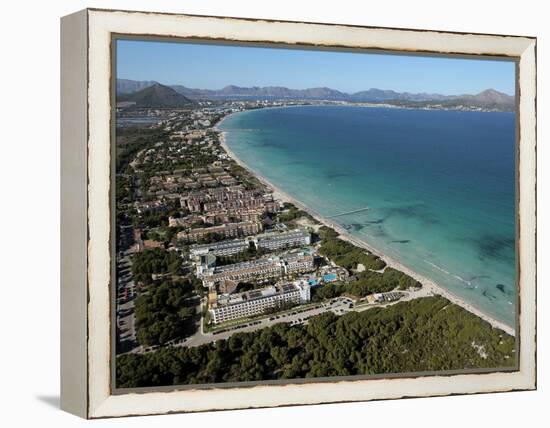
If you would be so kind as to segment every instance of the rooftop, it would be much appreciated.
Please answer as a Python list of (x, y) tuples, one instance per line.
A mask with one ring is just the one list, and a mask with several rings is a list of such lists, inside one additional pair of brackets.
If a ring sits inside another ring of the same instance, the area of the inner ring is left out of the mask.
[(239, 247), (244, 245), (248, 245), (247, 240), (243, 239), (236, 239), (234, 240), (226, 240), (218, 242), (207, 244), (199, 244), (190, 246), (190, 251), (196, 251), (213, 248), (220, 249)]
[(282, 240), (292, 238), (304, 238), (310, 236), (309, 232), (302, 229), (296, 229), (289, 231), (280, 233), (278, 232), (273, 232), (262, 234), (257, 236), (258, 241), (260, 242), (264, 240)]
[(237, 304), (247, 301), (255, 300), (273, 296), (277, 294), (284, 294), (296, 291), (302, 288), (298, 285), (293, 283), (289, 283), (278, 286), (280, 287), (271, 286), (263, 288), (232, 295), (223, 295), (218, 297), (217, 304), (221, 306), (225, 306)]
[(277, 290), (274, 286), (270, 286), (265, 288), (256, 290), (249, 291), (238, 294), (232, 295), (228, 295), (220, 296), (217, 303), (223, 306), (241, 303), (246, 301), (259, 299), (271, 296), (277, 294)]

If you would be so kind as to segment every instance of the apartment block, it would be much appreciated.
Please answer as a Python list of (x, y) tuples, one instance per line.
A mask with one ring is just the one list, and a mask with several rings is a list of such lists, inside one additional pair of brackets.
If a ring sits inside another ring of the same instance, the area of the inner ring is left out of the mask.
[(240, 222), (238, 223), (231, 223), (209, 227), (192, 229), (178, 233), (177, 238), (188, 242), (197, 242), (209, 235), (218, 235), (227, 238), (235, 238), (252, 235), (256, 234), (262, 230), (262, 225), (258, 222)]
[(206, 254), (211, 254), (215, 256), (231, 256), (247, 250), (250, 244), (246, 239), (237, 239), (233, 240), (228, 240), (207, 244), (197, 244), (190, 246), (189, 250), (190, 252), (190, 257), (193, 258)]
[(297, 229), (291, 231), (280, 233), (268, 233), (256, 236), (254, 242), (255, 246), (259, 249), (265, 249), (271, 251), (300, 246), (311, 245), (311, 237), (310, 233), (302, 229)]

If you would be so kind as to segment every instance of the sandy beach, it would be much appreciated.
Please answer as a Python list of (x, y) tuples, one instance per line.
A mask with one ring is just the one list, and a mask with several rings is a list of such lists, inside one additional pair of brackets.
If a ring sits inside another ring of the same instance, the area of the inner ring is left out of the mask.
[(413, 271), (370, 245), (366, 242), (353, 236), (340, 225), (325, 218), (315, 211), (286, 193), (272, 183), (260, 174), (253, 170), (236, 156), (227, 145), (225, 139), (225, 132), (220, 130), (218, 127), (229, 115), (221, 120), (214, 128), (220, 135), (220, 144), (231, 158), (241, 166), (246, 169), (265, 185), (272, 190), (274, 198), (282, 202), (289, 202), (301, 209), (307, 212), (319, 222), (335, 230), (339, 233), (341, 238), (378, 256), (389, 266), (405, 273), (419, 282), (424, 286), (421, 292), (417, 293), (416, 297), (423, 297), (431, 295), (441, 295), (453, 303), (460, 306), (466, 310), (487, 322), (492, 326), (502, 330), (511, 336), (515, 336), (515, 329), (512, 327), (492, 317), (471, 304), (440, 286), (433, 281)]

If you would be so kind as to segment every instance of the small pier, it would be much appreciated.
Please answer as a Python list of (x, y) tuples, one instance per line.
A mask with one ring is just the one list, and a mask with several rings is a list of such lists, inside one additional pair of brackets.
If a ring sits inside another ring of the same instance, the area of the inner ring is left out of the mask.
[(344, 212), (330, 216), (325, 216), (325, 218), (334, 218), (343, 216), (355, 213), (366, 211), (370, 209), (369, 207), (363, 207), (365, 208), (361, 208), (349, 211)]

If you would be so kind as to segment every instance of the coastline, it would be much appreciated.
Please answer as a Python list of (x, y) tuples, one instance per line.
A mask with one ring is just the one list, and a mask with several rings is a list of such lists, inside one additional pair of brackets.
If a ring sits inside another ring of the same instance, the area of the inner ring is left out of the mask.
[(220, 135), (220, 145), (233, 160), (252, 174), (263, 184), (272, 190), (274, 199), (284, 202), (288, 202), (308, 213), (314, 218), (322, 224), (333, 229), (338, 232), (340, 238), (349, 242), (358, 247), (362, 248), (379, 257), (389, 266), (406, 274), (418, 281), (422, 284), (424, 291), (423, 295), (429, 294), (442, 296), (451, 302), (461, 307), (481, 319), (489, 323), (492, 327), (497, 328), (514, 337), (516, 336), (516, 330), (507, 324), (494, 318), (463, 299), (447, 290), (431, 280), (410, 269), (381, 251), (373, 247), (368, 243), (353, 236), (340, 225), (325, 218), (314, 210), (305, 205), (276, 186), (263, 176), (257, 172), (253, 170), (237, 156), (228, 146), (226, 142), (226, 131), (219, 130), (218, 126), (222, 124), (224, 120), (235, 113), (231, 113), (220, 120), (213, 128)]

